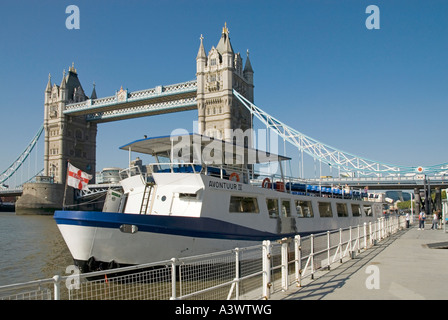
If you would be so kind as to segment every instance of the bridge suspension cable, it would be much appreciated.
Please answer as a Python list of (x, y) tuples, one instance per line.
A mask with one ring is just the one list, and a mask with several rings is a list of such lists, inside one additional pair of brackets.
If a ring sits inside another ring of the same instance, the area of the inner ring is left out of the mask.
[(355, 172), (359, 175), (370, 176), (394, 175), (398, 174), (415, 173), (434, 174), (448, 171), (448, 163), (427, 167), (423, 167), (413, 166), (399, 166), (371, 160), (348, 153), (320, 142), (296, 130), (270, 115), (249, 101), (234, 89), (233, 91), (234, 96), (254, 115), (264, 124), (290, 143), (313, 158), (323, 163), (348, 172)]
[(44, 128), (43, 123), (31, 141), (25, 149), (15, 161), (4, 171), (0, 174), (0, 184), (1, 184), (9, 178), (18, 170), (28, 157), (34, 148), (42, 133)]

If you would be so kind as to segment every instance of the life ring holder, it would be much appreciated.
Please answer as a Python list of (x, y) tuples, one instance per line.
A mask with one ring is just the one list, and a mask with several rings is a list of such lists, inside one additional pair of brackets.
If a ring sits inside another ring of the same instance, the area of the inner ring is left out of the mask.
[(270, 188), (271, 186), (271, 182), (269, 178), (265, 178), (262, 183), (262, 187), (265, 188)]
[(240, 180), (240, 179), (239, 175), (235, 172), (234, 172), (230, 175), (229, 180), (239, 182)]

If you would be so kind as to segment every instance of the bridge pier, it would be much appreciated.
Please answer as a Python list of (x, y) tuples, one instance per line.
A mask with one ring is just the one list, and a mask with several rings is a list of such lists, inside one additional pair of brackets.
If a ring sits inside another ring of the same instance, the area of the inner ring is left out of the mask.
[(431, 213), (431, 190), (429, 180), (428, 181), (425, 177), (424, 183), (425, 201), (425, 211), (427, 216), (429, 216)]
[(435, 190), (435, 197), (434, 206), (434, 210), (438, 212), (442, 212), (442, 196), (441, 189), (440, 187), (436, 187)]
[(420, 189), (418, 188), (414, 188), (414, 198), (415, 206), (414, 213), (418, 215), (421, 209), (421, 204)]
[[(54, 183), (45, 181), (34, 183), (26, 183), (23, 187), (23, 195), (16, 201), (15, 208), (16, 215), (27, 215), (31, 214), (34, 215), (38, 214), (43, 215), (51, 215), (55, 212), (53, 211), (62, 209), (64, 196), (65, 184)], [(73, 204), (74, 193), (72, 188), (67, 188), (66, 204)]]

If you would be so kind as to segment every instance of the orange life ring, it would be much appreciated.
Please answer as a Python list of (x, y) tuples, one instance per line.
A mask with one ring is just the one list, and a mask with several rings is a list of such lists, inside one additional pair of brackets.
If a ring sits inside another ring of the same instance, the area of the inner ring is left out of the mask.
[(230, 175), (229, 180), (239, 182), (240, 180), (240, 178), (238, 174), (234, 172)]
[(262, 183), (262, 187), (265, 188), (270, 188), (271, 186), (270, 180), (269, 178), (265, 178)]

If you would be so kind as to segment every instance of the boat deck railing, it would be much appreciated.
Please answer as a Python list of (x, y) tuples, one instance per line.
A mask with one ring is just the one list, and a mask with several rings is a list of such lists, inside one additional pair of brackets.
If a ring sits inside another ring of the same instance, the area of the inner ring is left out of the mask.
[(275, 173), (269, 173), (268, 170), (255, 170), (253, 166), (204, 164), (181, 162), (168, 162), (166, 163), (153, 163), (149, 164), (144, 167), (134, 166), (121, 170), (120, 175), (121, 179), (137, 175), (141, 176), (144, 183), (153, 182), (152, 173), (183, 173), (202, 174), (216, 177), (222, 179), (243, 183), (287, 193), (298, 195), (316, 196), (346, 199), (376, 201), (382, 201), (377, 194), (369, 193), (364, 189), (345, 186), (326, 186), (310, 184), (304, 179), (284, 175)]

